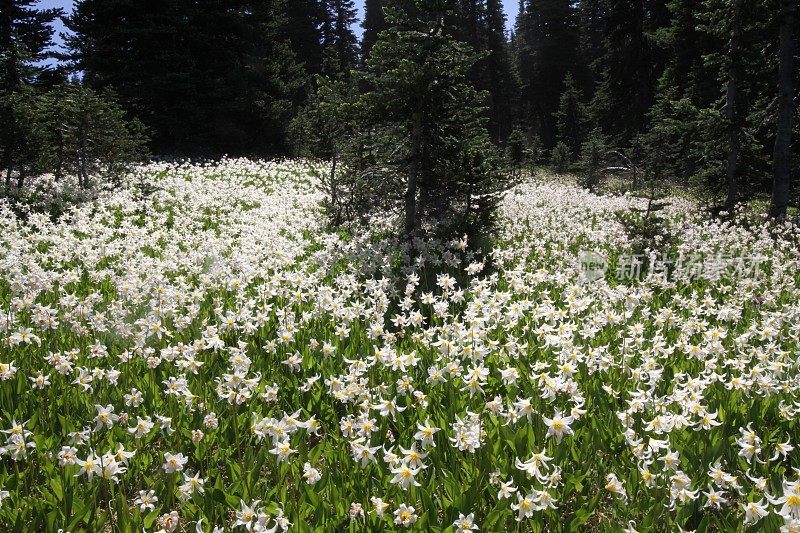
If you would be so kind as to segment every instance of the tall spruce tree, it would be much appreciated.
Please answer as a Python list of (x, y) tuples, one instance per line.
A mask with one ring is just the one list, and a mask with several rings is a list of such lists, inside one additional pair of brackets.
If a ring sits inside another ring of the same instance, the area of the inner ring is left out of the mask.
[[(305, 80), (305, 73), (298, 69), (292, 46), (299, 47), (307, 36), (299, 27), (316, 28), (303, 11), (299, 21), (290, 21), (287, 9), (291, 4), (295, 13), (302, 7), (285, 0), (250, 2), (242, 0), (211, 0), (200, 2), (185, 0), (79, 0), (66, 24), (74, 33), (68, 40), (75, 69), (83, 72), (87, 84), (96, 90), (113, 89), (124, 107), (142, 120), (152, 132), (154, 152), (165, 154), (211, 155), (268, 153), (280, 149), (289, 110), (301, 97), (296, 94), (298, 85)], [(321, 66), (321, 57), (309, 49), (310, 56)], [(319, 44), (319, 38), (312, 36), (309, 41)]]
[(560, 99), (559, 107), (555, 115), (558, 133), (558, 139), (570, 148), (573, 158), (578, 156), (585, 139), (587, 131), (590, 126), (589, 114), (581, 93), (571, 73), (564, 78), (564, 91)]
[(355, 85), (350, 80), (334, 79), (318, 76), (316, 89), (308, 103), (293, 120), (291, 126), (291, 135), (296, 144), (296, 154), (305, 157), (320, 157), (330, 162), (330, 171), (327, 175), (320, 175), (320, 183), (327, 196), (324, 204), (332, 226), (337, 227), (346, 219), (352, 219), (357, 210), (352, 197), (344, 198), (340, 192), (343, 188), (340, 182), (340, 168), (339, 163), (343, 153), (353, 147), (352, 143), (355, 114)]
[[(770, 128), (764, 128), (766, 109), (775, 98), (774, 81), (777, 77), (777, 51), (766, 35), (774, 35), (774, 12), (768, 9), (772, 1), (748, 2), (741, 0), (704, 0), (699, 16), (701, 20), (699, 28), (709, 39), (710, 47), (702, 59), (716, 74), (717, 96), (701, 110), (701, 141), (696, 148), (696, 158), (713, 162), (706, 166), (704, 183), (724, 197), (721, 207), (729, 211), (740, 201), (748, 199), (769, 187), (769, 166), (768, 161), (772, 147), (765, 137), (775, 132)], [(766, 91), (771, 95), (765, 99)]]
[(33, 84), (49, 69), (40, 63), (51, 54), (53, 30), (52, 25), (55, 19), (62, 14), (61, 9), (40, 9), (36, 7), (38, 0), (0, 0), (0, 70), (0, 89), (10, 92), (24, 84)]
[(666, 3), (670, 13), (670, 23), (654, 32), (655, 43), (666, 54), (665, 67), (656, 86), (656, 98), (648, 113), (650, 128), (642, 138), (647, 148), (646, 164), (666, 178), (687, 184), (693, 177), (703, 173), (702, 168), (708, 164), (697, 158), (698, 153), (697, 147), (702, 145), (701, 110), (709, 106), (718, 99), (719, 93), (716, 73), (703, 59), (703, 55), (712, 49), (713, 42), (706, 33), (699, 30), (702, 0), (670, 0)]
[(81, 0), (76, 3), (72, 12), (64, 22), (72, 34), (67, 39), (73, 69), (82, 72), (87, 85), (98, 90), (113, 88), (117, 93), (123, 106), (141, 119), (152, 130), (154, 147), (160, 152), (171, 149), (170, 145), (186, 135), (183, 124), (189, 111), (180, 109), (182, 98), (190, 103), (195, 91), (191, 80), (199, 73), (191, 65), (183, 44), (186, 37), (178, 23), (182, 6), (176, 2), (144, 2), (139, 10), (131, 0)]
[[(593, 115), (606, 133), (612, 136), (618, 144), (627, 144), (633, 137), (644, 129), (648, 112), (653, 102), (655, 85), (663, 67), (660, 51), (647, 36), (666, 22), (667, 14), (662, 2), (646, 0), (605, 0), (601, 13), (602, 53), (594, 61), (593, 67), (600, 76), (601, 81), (594, 95), (591, 106)], [(587, 9), (586, 15), (595, 15), (596, 11)], [(588, 35), (589, 43), (597, 35)]]
[(458, 7), (453, 16), (450, 29), (454, 37), (471, 46), (480, 56), (470, 71), (469, 77), (476, 89), (486, 93), (487, 125), (492, 140), (498, 144), (504, 142), (510, 133), (512, 127), (513, 107), (518, 91), (518, 83), (515, 76), (513, 61), (505, 29), (506, 18), (500, 0), (458, 0)]
[(793, 86), (796, 75), (794, 69), (794, 58), (797, 36), (797, 6), (795, 0), (781, 0), (781, 17), (779, 38), (780, 42), (780, 58), (778, 92), (778, 102), (776, 135), (773, 153), (773, 185), (770, 215), (774, 218), (780, 219), (785, 218), (790, 199), (791, 183), (791, 159), (793, 100), (794, 91)]
[(365, 0), (365, 16), (362, 24), (363, 34), (360, 48), (361, 50), (362, 63), (366, 63), (372, 48), (375, 44), (381, 31), (385, 30), (388, 26), (385, 18), (384, 7), (387, 0)]
[(710, 194), (717, 211), (724, 209), (728, 211), (738, 202), (769, 191), (769, 162), (774, 143), (774, 121), (775, 81), (778, 77), (778, 19), (775, 0), (744, 2), (737, 0), (670, 0), (667, 4), (670, 14), (670, 24), (654, 32), (656, 42), (666, 55), (666, 64), (658, 85), (657, 96), (648, 116), (652, 126), (644, 136), (647, 167), (661, 176), (699, 185)]
[(522, 87), (521, 99), (525, 116), (525, 121), (533, 125), (533, 130), (540, 136), (545, 147), (552, 148), (556, 142), (557, 130), (554, 115), (558, 108), (566, 74), (579, 64), (579, 13), (575, 4), (569, 0), (528, 0), (519, 15), (517, 39), (520, 41), (517, 48), (517, 57)]
[(496, 143), (504, 143), (511, 133), (514, 122), (514, 112), (519, 86), (515, 73), (512, 54), (506, 34), (506, 19), (501, 0), (486, 0), (486, 50), (488, 54), (482, 61), (488, 84), (489, 100), (488, 104), (490, 121), (488, 126), (492, 140)]
[(575, 73), (576, 82), (585, 94), (590, 95), (594, 94), (596, 82), (602, 79), (602, 67), (601, 60), (604, 49), (604, 35), (607, 6), (606, 0), (581, 0), (579, 4), (580, 35), (579, 40), (580, 57), (583, 59), (580, 66), (583, 70)]
[(48, 56), (52, 41), (53, 29), (51, 25), (61, 12), (57, 9), (36, 9), (36, 0), (0, 0), (0, 125), (0, 151), (0, 168), (6, 170), (6, 183), (10, 183), (11, 174), (15, 166), (15, 159), (28, 152), (28, 146), (31, 142), (29, 127), (31, 123), (29, 112), (32, 108), (32, 88), (48, 70), (40, 62)]
[(491, 224), (503, 179), (497, 167), (497, 155), (492, 146), (485, 127), (482, 107), (483, 95), (474, 89), (467, 76), (477, 57), (470, 47), (454, 38), (447, 22), (452, 19), (457, 3), (451, 0), (400, 0), (390, 3), (388, 13), (390, 28), (382, 32), (370, 53), (368, 67), (361, 80), (368, 90), (359, 98), (361, 138), (358, 143), (365, 148), (345, 165), (368, 187), (380, 186), (363, 208), (370, 209), (377, 202), (388, 208), (401, 208), (403, 224), (402, 236), (410, 244), (414, 237), (429, 232), (449, 236), (467, 234), (475, 238)]
[(358, 65), (358, 41), (353, 31), (352, 27), (356, 20), (356, 11), (353, 0), (327, 0), (327, 16), (329, 20), (326, 24), (330, 29), (323, 33), (326, 60), (323, 70), (326, 75), (334, 75), (345, 74)]
[(730, 37), (728, 43), (726, 58), (727, 73), (725, 103), (725, 113), (727, 132), (726, 189), (725, 207), (729, 212), (733, 209), (739, 198), (741, 155), (742, 116), (743, 116), (740, 92), (740, 85), (742, 81), (742, 74), (741, 57), (743, 16), (742, 9), (744, 0), (734, 0), (730, 15)]
[(323, 72), (325, 42), (323, 29), (326, 24), (331, 32), (333, 25), (327, 7), (327, 0), (286, 0), (283, 7), (285, 14), (285, 30), (284, 37), (290, 40), (293, 52), (299, 62), (303, 64), (308, 74), (312, 76)]
[(42, 153), (41, 158), (43, 168), (53, 173), (57, 181), (65, 174), (76, 176), (81, 189), (91, 188), (93, 179), (117, 182), (126, 169), (134, 162), (140, 162), (146, 155), (144, 148), (146, 141), (141, 123), (136, 120), (129, 120), (124, 111), (110, 98), (101, 96), (77, 83), (69, 83), (54, 88), (39, 97), (37, 104), (37, 119), (41, 130)]

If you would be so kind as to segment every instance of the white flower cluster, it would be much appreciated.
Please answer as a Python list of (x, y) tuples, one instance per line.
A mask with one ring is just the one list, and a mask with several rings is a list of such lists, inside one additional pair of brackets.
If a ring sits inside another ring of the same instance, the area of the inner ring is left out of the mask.
[[(584, 284), (579, 255), (583, 249), (612, 260), (631, 245), (614, 213), (642, 202), (627, 196), (596, 196), (565, 182), (531, 181), (512, 190), (501, 205), (501, 230), (494, 250), (480, 257), (466, 240), (415, 242), (412, 249), (380, 234), (396, 219), (388, 213), (369, 227), (333, 233), (325, 229), (315, 172), (326, 170), (298, 161), (223, 160), (217, 164), (156, 163), (135, 170), (121, 186), (55, 220), (33, 213), (22, 221), (6, 203), (0, 208), (0, 406), (5, 416), (0, 479), (20, 478), (0, 499), (11, 498), (20, 509), (0, 505), (0, 524), (13, 524), (18, 512), (32, 509), (33, 487), (57, 487), (85, 500), (115, 489), (123, 493), (107, 505), (127, 505), (136, 530), (184, 531), (192, 522), (197, 531), (283, 531), (295, 524), (325, 529), (452, 528), (459, 532), (507, 530), (526, 520), (583, 527), (591, 517), (597, 530), (679, 529), (705, 522), (710, 529), (758, 524), (763, 530), (800, 531), (800, 483), (797, 470), (800, 316), (798, 234), (789, 225), (751, 228), (701, 219), (689, 202), (675, 201), (665, 212), (677, 236), (674, 253), (764, 257), (759, 277), (704, 279), (649, 271), (624, 283), (610, 276)], [(35, 505), (61, 520), (62, 503), (46, 489)]]

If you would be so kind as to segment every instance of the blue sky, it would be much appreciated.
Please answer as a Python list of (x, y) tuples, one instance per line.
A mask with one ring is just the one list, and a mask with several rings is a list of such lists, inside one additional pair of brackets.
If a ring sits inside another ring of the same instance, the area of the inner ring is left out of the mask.
[[(70, 11), (73, 3), (72, 0), (40, 0), (39, 6), (47, 8), (52, 7), (61, 7), (66, 11)], [(518, 0), (503, 0), (509, 25), (512, 24), (515, 19), (518, 8)], [(363, 17), (363, 0), (355, 0), (359, 10), (359, 17)], [(360, 24), (357, 24), (354, 29), (359, 36), (361, 32)], [(59, 23), (57, 27), (57, 32), (64, 30)]]

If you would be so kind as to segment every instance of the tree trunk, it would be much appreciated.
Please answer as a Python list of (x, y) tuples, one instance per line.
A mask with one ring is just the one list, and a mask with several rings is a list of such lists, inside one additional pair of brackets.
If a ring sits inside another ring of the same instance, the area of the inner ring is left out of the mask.
[(786, 217), (790, 196), (791, 168), (791, 149), (793, 102), (793, 61), (795, 33), (796, 0), (783, 0), (781, 8), (779, 82), (777, 130), (773, 154), (773, 172), (774, 176), (770, 216), (777, 219), (782, 219)]
[(741, 32), (741, 14), (742, 0), (735, 0), (731, 24), (731, 35), (728, 48), (728, 79), (726, 97), (725, 115), (728, 121), (728, 154), (726, 166), (726, 176), (727, 192), (725, 204), (725, 209), (731, 214), (739, 198), (739, 165), (741, 148), (740, 144), (739, 115), (737, 108), (737, 103), (739, 79), (739, 55)]
[(63, 178), (63, 172), (64, 150), (64, 144), (63, 139), (60, 138), (58, 144), (56, 165), (55, 172), (55, 181), (58, 182)]
[(79, 186), (83, 189), (88, 188), (87, 177), (87, 142), (85, 137), (82, 133), (80, 139), (81, 137), (79, 152), (79, 167), (78, 171), (79, 175)]
[(329, 189), (330, 193), (331, 203), (334, 215), (334, 226), (339, 226), (341, 222), (341, 208), (339, 203), (337, 186), (336, 181), (337, 155), (335, 151), (334, 152), (332, 158)]
[(405, 237), (409, 246), (418, 229), (417, 197), (419, 185), (420, 162), (422, 149), (422, 115), (418, 112), (413, 115), (412, 122), (413, 120), (410, 142), (411, 144), (409, 156), (408, 179), (407, 189), (405, 195)]
[(89, 175), (87, 169), (87, 157), (84, 153), (81, 160), (81, 174), (83, 178), (82, 181), (82, 186), (85, 190), (90, 188), (89, 179)]
[(77, 175), (78, 173), (78, 184), (80, 189), (85, 189), (84, 178), (84, 171), (85, 165), (83, 155), (82, 153), (79, 153), (78, 156)]
[(2, 137), (3, 149), (3, 155), (1, 168), (5, 169), (6, 173), (5, 180), (5, 189), (7, 194), (11, 188), (11, 177), (12, 169), (14, 165), (12, 151), (12, 146), (14, 137), (13, 128), (13, 120), (10, 110), (7, 115), (4, 112), (3, 120), (8, 119), (8, 124), (4, 129)]

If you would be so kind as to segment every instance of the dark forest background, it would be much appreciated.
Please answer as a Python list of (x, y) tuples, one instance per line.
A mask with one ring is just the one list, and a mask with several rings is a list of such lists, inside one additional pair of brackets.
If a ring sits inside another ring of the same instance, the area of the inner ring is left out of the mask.
[[(458, 0), (423, 2), (408, 0), (367, 0), (361, 42), (353, 31), (357, 13), (351, 0), (79, 0), (71, 13), (37, 9), (30, 0), (0, 0), (0, 46), (3, 56), (4, 169), (12, 164), (15, 140), (10, 95), (43, 90), (70, 82), (105, 96), (130, 118), (141, 122), (153, 155), (190, 157), (314, 155), (315, 144), (297, 133), (297, 119), (319, 96), (320, 88), (336, 82), (337, 92), (368, 93), (371, 55), (382, 34), (394, 24), (393, 10), (427, 20), (425, 30), (466, 45), (477, 54), (469, 64), (468, 77), (489, 138), (514, 163), (524, 158), (533, 165), (550, 164), (561, 170), (574, 169), (595, 150), (608, 168), (640, 168), (642, 174), (710, 190), (727, 209), (742, 199), (777, 192), (788, 203), (790, 183), (798, 184), (798, 90), (796, 2), (788, 0), (522, 0), (510, 33), (500, 0)], [(49, 54), (52, 32), (48, 25), (59, 16), (71, 31), (58, 67), (44, 67), (41, 60)], [(772, 187), (777, 175), (782, 180), (779, 189)]]

